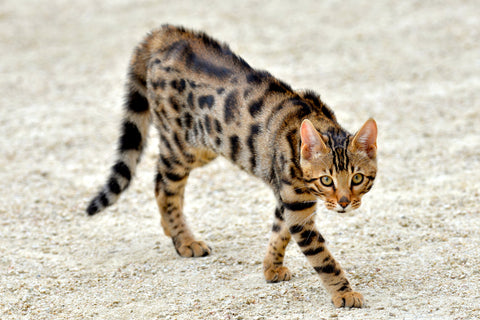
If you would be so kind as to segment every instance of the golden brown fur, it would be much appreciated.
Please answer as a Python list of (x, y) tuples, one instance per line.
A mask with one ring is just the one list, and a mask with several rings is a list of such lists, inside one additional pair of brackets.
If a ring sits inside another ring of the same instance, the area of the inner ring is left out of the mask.
[(244, 170), (259, 178), (272, 188), (277, 200), (272, 234), (264, 261), (264, 275), (268, 282), (290, 280), (291, 273), (283, 264), (285, 248), (293, 237), (330, 292), (335, 306), (360, 307), (364, 304), (362, 295), (353, 291), (342, 269), (325, 246), (325, 241), (317, 229), (313, 218), (318, 197), (324, 201), (328, 209), (343, 212), (360, 207), (361, 196), (370, 190), (376, 175), (376, 141), (377, 129), (374, 120), (368, 120), (356, 135), (349, 134), (337, 122), (333, 112), (311, 91), (297, 92), (265, 71), (255, 70), (223, 44), (217, 42), (205, 34), (167, 25), (151, 32), (137, 48), (131, 60), (124, 120), (122, 124), (118, 156), (106, 185), (90, 203), (87, 212), (93, 214), (114, 203), (131, 180), (145, 144), (149, 125), (152, 120), (160, 136), (160, 152), (155, 183), (155, 192), (165, 235), (170, 236), (179, 255), (189, 257), (209, 255), (212, 250), (202, 241), (196, 240), (183, 218), (183, 201), (185, 187), (190, 171), (222, 155)]

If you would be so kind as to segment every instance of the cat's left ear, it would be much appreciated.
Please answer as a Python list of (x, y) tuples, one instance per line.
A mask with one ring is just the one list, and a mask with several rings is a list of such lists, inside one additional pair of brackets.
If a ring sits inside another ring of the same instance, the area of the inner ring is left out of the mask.
[(372, 159), (376, 158), (377, 143), (376, 145), (377, 133), (377, 126), (375, 120), (371, 118), (365, 122), (365, 123), (361, 128), (355, 135), (352, 142), (353, 147), (357, 150), (363, 151)]

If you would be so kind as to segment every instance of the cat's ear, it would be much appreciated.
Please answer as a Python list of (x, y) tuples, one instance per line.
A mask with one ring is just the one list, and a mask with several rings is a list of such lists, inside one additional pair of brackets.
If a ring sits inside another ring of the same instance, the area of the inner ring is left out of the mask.
[(352, 142), (353, 147), (357, 150), (363, 151), (372, 159), (376, 158), (376, 153), (377, 147), (376, 143), (377, 135), (377, 127), (376, 123), (374, 119), (368, 119), (365, 123), (361, 128), (355, 135)]
[(323, 153), (327, 153), (327, 148), (321, 136), (310, 121), (306, 118), (302, 123), (300, 128), (301, 142), (301, 156), (307, 160), (311, 160), (316, 154)]

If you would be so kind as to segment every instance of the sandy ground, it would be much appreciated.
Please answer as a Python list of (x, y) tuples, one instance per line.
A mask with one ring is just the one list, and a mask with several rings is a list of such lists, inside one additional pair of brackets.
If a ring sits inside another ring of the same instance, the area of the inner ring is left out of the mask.
[[(0, 319), (388, 319), (472, 319), (480, 316), (480, 99), (480, 18), (478, 1), (302, 1), (242, 1), (242, 5), (227, 1), (51, 1), (27, 1), (5, 0), (0, 3), (0, 154)], [(265, 284), (261, 265), (271, 225), (274, 203), (270, 190), (223, 159), (193, 173), (186, 194), (186, 213), (197, 235), (213, 246), (213, 256), (199, 259), (178, 258), (169, 239), (161, 231), (152, 185), (157, 141), (153, 135), (133, 186), (114, 207), (91, 219), (82, 212), (90, 196), (100, 187), (112, 162), (120, 117), (126, 68), (132, 49), (148, 30), (166, 22), (202, 29), (227, 42), (253, 66), (266, 69), (297, 88), (310, 88), (322, 94), (346, 128), (354, 131), (371, 115), (379, 122), (379, 179), (361, 209), (346, 217), (320, 209), (316, 220), (333, 253), (343, 265), (356, 289), (364, 294), (368, 305), (361, 310), (335, 309), (314, 272), (295, 244), (288, 247), (286, 263), (296, 275), (289, 283)]]

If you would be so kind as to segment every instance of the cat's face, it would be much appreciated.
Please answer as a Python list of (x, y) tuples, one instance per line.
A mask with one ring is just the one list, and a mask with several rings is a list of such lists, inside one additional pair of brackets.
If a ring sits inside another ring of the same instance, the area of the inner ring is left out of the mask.
[(344, 137), (335, 142), (327, 137), (322, 137), (309, 121), (305, 120), (302, 124), (301, 130), (302, 144), (300, 161), (307, 187), (316, 195), (324, 201), (327, 208), (338, 212), (346, 212), (360, 207), (362, 196), (370, 190), (373, 185), (377, 170), (376, 159), (376, 145), (377, 129), (374, 119), (369, 119), (354, 137)]

